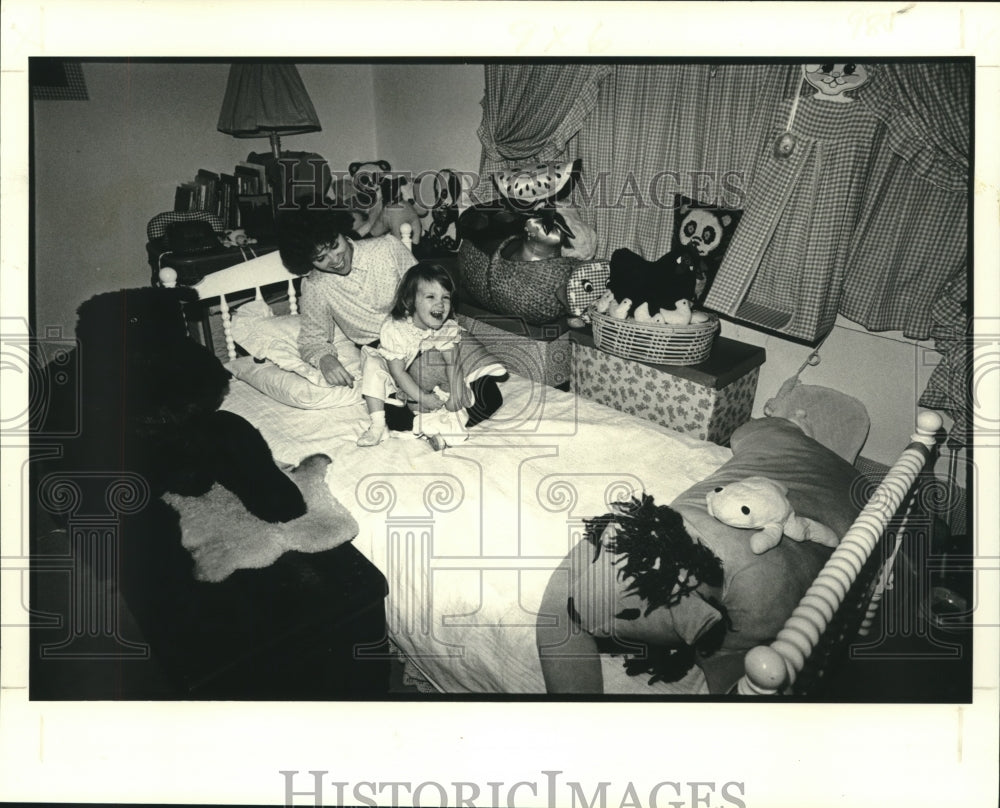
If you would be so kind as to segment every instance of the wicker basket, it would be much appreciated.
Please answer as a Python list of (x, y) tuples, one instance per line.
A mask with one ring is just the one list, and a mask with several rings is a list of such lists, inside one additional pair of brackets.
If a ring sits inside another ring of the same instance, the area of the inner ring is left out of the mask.
[(719, 328), (718, 318), (711, 314), (706, 322), (681, 325), (637, 322), (633, 319), (621, 320), (592, 310), (590, 314), (596, 348), (623, 358), (655, 364), (680, 365), (694, 365), (705, 361), (710, 353), (714, 337)]

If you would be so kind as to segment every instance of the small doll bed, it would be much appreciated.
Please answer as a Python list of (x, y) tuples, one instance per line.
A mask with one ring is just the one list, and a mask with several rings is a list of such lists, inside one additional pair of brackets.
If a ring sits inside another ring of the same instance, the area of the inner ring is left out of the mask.
[[(323, 453), (333, 459), (325, 478), (332, 493), (360, 524), (354, 544), (388, 579), (387, 635), (409, 663), (440, 692), (451, 694), (545, 694), (546, 688), (536, 646), (536, 623), (544, 621), (543, 598), (553, 574), (581, 543), (587, 520), (608, 511), (612, 503), (648, 494), (660, 505), (695, 502), (712, 476), (733, 469), (733, 452), (512, 374), (501, 385), (505, 404), (487, 421), (471, 429), (468, 440), (436, 453), (425, 440), (397, 437), (369, 449), (354, 445), (366, 424), (364, 405), (352, 391), (304, 387), (295, 373), (296, 288), (276, 253), (207, 276), (196, 288), (204, 306), (219, 305), (227, 355), (235, 358), (237, 345), (249, 353), (227, 363), (234, 376), (224, 408), (244, 416), (260, 430), (278, 461), (295, 465), (312, 454)], [(908, 494), (931, 449), (940, 421), (926, 412), (911, 443), (834, 552), (783, 541), (800, 563), (791, 579), (778, 584), (778, 600), (760, 631), (744, 631), (723, 659), (724, 675), (714, 677), (697, 665), (677, 681), (648, 684), (648, 676), (627, 676), (620, 656), (600, 656), (605, 694), (686, 696), (730, 690), (746, 656), (748, 671), (737, 687), (744, 694), (788, 692), (818, 645), (824, 659), (831, 654), (827, 641), (853, 635), (870, 601), (877, 570), (874, 548)], [(226, 296), (261, 297), (264, 287), (288, 291), (288, 315), (253, 319), (231, 310)], [(749, 591), (750, 602), (774, 600), (773, 577), (758, 571), (743, 578), (765, 591)], [(757, 465), (783, 460), (763, 449)], [(823, 481), (810, 478), (819, 500), (824, 498)], [(175, 280), (166, 269), (160, 281), (170, 286)], [(489, 346), (502, 359), (504, 346)], [(837, 620), (849, 612), (847, 629)]]

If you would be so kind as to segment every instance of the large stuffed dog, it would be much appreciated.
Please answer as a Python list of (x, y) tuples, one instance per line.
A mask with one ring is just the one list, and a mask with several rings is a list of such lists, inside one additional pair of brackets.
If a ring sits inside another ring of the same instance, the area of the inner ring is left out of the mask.
[(195, 299), (193, 290), (148, 287), (99, 294), (79, 306), (76, 333), (78, 344), (80, 438), (66, 449), (70, 469), (104, 472), (127, 471), (142, 475), (153, 499), (168, 491), (193, 497), (206, 493), (216, 481), (232, 491), (252, 514), (268, 522), (284, 522), (302, 515), (306, 506), (298, 489), (276, 465), (260, 433), (241, 416), (218, 410), (229, 387), (229, 373), (208, 349), (189, 338), (181, 302)]

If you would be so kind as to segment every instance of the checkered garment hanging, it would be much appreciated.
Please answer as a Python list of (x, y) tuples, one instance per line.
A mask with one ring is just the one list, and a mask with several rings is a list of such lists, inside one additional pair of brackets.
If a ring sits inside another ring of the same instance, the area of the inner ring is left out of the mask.
[[(794, 122), (795, 149), (787, 159), (768, 154), (781, 130), (760, 144), (759, 169), (748, 198), (747, 208), (706, 301), (706, 306), (813, 343), (827, 334), (835, 322), (839, 307), (853, 231), (865, 188), (865, 176), (879, 122), (858, 104), (838, 104), (813, 98), (802, 98)], [(791, 108), (787, 101), (782, 112)]]

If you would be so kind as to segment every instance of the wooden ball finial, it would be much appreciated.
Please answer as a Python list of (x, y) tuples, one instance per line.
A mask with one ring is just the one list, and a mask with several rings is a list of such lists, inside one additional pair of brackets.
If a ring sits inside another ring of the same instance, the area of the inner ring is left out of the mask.
[(168, 288), (173, 288), (176, 286), (177, 278), (177, 274), (176, 270), (170, 267), (163, 267), (158, 271), (158, 276), (161, 286)]

